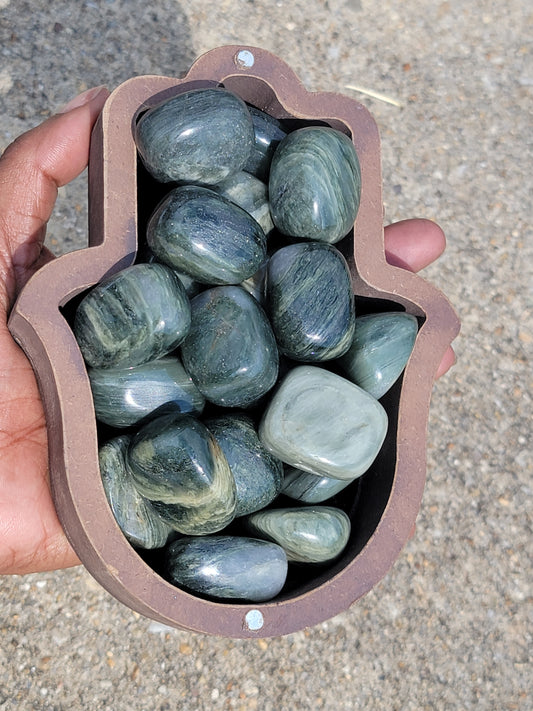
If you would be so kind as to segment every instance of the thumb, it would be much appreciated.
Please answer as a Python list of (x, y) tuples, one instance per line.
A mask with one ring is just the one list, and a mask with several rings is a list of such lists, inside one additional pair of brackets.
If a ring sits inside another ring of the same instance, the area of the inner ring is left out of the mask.
[(70, 102), (58, 113), (40, 125), (24, 134), (8, 147), (0, 159), (0, 304), (8, 311), (18, 292), (40, 263), (47, 222), (54, 206), (58, 188), (72, 180), (87, 166), (91, 131), (109, 93), (105, 87), (97, 87), (82, 94)]

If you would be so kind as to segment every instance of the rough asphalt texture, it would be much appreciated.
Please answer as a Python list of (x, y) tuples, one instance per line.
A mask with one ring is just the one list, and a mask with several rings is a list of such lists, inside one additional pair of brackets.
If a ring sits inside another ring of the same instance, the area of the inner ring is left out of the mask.
[[(464, 329), (455, 345), (459, 363), (434, 389), (428, 432), (428, 479), (415, 534), (386, 578), (348, 611), (321, 625), (280, 639), (235, 641), (168, 629), (136, 615), (101, 589), (84, 569), (0, 579), (0, 709), (198, 710), (391, 709), (509, 710), (533, 708), (531, 692), (532, 609), (531, 600), (531, 404), (532, 306), (531, 157), (533, 65), (531, 50), (532, 11), (527, 0), (406, 0), (402, 3), (354, 0), (142, 1), (0, 0), (0, 150), (81, 90), (104, 83), (113, 88), (133, 74), (179, 75), (200, 53), (229, 42), (261, 46), (283, 57), (310, 89), (342, 91), (362, 101), (373, 113), (381, 130), (386, 222), (418, 215), (438, 220), (449, 238), (445, 256), (424, 275), (447, 294), (461, 315)], [(62, 190), (47, 242), (58, 253), (86, 246), (86, 183), (83, 177)], [(344, 89), (347, 84), (360, 85), (398, 100), (400, 107)]]

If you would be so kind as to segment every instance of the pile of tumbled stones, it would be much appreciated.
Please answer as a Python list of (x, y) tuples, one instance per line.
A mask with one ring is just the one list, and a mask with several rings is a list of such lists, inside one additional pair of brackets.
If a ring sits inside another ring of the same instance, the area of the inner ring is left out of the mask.
[[(369, 469), (384, 442), (388, 415), (378, 400), (401, 375), (417, 333), (417, 319), (402, 312), (356, 316), (350, 273), (343, 255), (334, 245), (351, 231), (358, 211), (361, 187), (360, 165), (354, 146), (346, 135), (327, 126), (311, 125), (288, 132), (280, 122), (219, 87), (184, 92), (145, 112), (137, 122), (135, 140), (144, 167), (157, 182), (170, 184), (168, 192), (152, 213), (146, 229), (144, 259), (95, 286), (79, 303), (72, 326), (88, 368), (97, 421), (104, 422), (107, 441), (101, 443), (99, 459), (104, 488), (116, 521), (136, 549), (164, 548), (165, 574), (171, 582), (197, 594), (218, 599), (267, 600), (277, 595), (285, 585), (288, 565), (323, 564), (340, 556), (350, 537), (350, 520), (344, 511), (326, 502)], [(280, 493), (295, 500), (292, 507), (278, 505)]]

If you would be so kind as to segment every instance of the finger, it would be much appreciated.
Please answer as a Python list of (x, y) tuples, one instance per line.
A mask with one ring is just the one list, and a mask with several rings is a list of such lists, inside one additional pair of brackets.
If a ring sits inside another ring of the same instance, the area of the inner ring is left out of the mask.
[(419, 271), (437, 259), (444, 251), (446, 244), (444, 232), (436, 223), (426, 219), (411, 219), (391, 224), (385, 228), (385, 254), (388, 263), (415, 272)]
[[(387, 261), (391, 264), (412, 271), (418, 271), (427, 266), (438, 258), (444, 251), (446, 244), (445, 236), (441, 228), (434, 222), (424, 219), (411, 219), (389, 225), (385, 229), (385, 251)], [(456, 362), (456, 357), (451, 345), (445, 353), (437, 370), (436, 378), (442, 377)]]
[(5, 152), (0, 161), (0, 276), (5, 293), (0, 295), (9, 305), (18, 291), (32, 272), (32, 268), (40, 257), (47, 223), (55, 202), (58, 188), (72, 180), (87, 166), (91, 131), (109, 93), (106, 88), (100, 87), (82, 94), (64, 108), (63, 112), (53, 116), (42, 124), (19, 137)]

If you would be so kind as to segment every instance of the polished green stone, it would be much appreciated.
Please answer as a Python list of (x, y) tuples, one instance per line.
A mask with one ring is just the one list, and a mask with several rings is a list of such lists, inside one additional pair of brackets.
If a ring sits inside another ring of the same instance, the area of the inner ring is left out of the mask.
[(268, 181), (268, 177), (273, 155), (277, 147), (281, 141), (287, 134), (282, 125), (277, 119), (254, 107), (250, 106), (248, 108), (252, 119), (254, 131), (254, 142), (251, 153), (243, 169), (264, 181)]
[(218, 442), (228, 462), (235, 480), (237, 501), (235, 515), (242, 516), (257, 511), (272, 502), (280, 492), (283, 476), (283, 465), (264, 448), (259, 439), (251, 419), (247, 415), (235, 414), (208, 419), (205, 423)]
[(403, 371), (412, 351), (418, 330), (418, 322), (414, 316), (400, 312), (393, 312), (362, 316), (356, 319), (354, 339), (347, 353), (339, 360), (339, 364), (347, 377), (376, 398), (381, 398), (397, 380)]
[(326, 476), (321, 476), (292, 467), (285, 467), (282, 491), (284, 495), (296, 500), (311, 504), (321, 503), (333, 497), (352, 483), (352, 480), (341, 480)]
[(265, 447), (275, 456), (291, 466), (320, 475), (347, 480), (351, 480), (363, 474), (371, 466), (383, 443), (387, 428), (387, 415), (380, 403), (359, 387), (336, 374), (315, 366), (298, 366), (289, 372), (282, 381), (264, 414), (259, 427), (260, 438)]
[(133, 438), (128, 451), (127, 461), (132, 473), (136, 487), (142, 495), (149, 499), (156, 510), (175, 530), (186, 535), (203, 535), (219, 531), (229, 524), (234, 517), (236, 501), (235, 483), (226, 459), (216, 440), (202, 423), (189, 415), (172, 413), (153, 419), (142, 427)]
[(165, 545), (172, 529), (158, 516), (148, 500), (139, 493), (134, 485), (131, 473), (125, 459), (131, 436), (123, 435), (110, 440), (99, 449), (99, 463), (103, 486), (113, 514), (119, 526), (126, 537), (134, 546), (146, 549), (160, 548)]
[(172, 190), (160, 203), (150, 218), (147, 228), (147, 243), (158, 259), (165, 264), (189, 275), (197, 281), (208, 284), (236, 284), (253, 275), (266, 259), (266, 237), (261, 227), (255, 219), (239, 206), (208, 188), (192, 186), (184, 186)]
[(267, 185), (257, 178), (249, 173), (241, 171), (229, 177), (212, 188), (216, 192), (245, 210), (249, 214), (258, 222), (263, 230), (267, 235), (274, 227), (270, 211)]
[(129, 427), (144, 419), (164, 406), (178, 410), (179, 412), (201, 414), (206, 400), (194, 384), (190, 376), (185, 370), (179, 358), (175, 356), (168, 356), (139, 366), (116, 368), (88, 369), (96, 416), (98, 420), (114, 427)]
[(73, 330), (84, 358), (89, 366), (101, 368), (139, 365), (167, 354), (179, 344), (189, 330), (191, 316), (189, 301), (181, 283), (172, 270), (162, 264), (137, 264), (123, 270), (103, 281), (91, 290), (80, 303), (75, 314)]
[(181, 348), (183, 363), (198, 388), (209, 401), (227, 407), (245, 407), (252, 404), (272, 388), (276, 381), (278, 370), (278, 351), (270, 325), (262, 309), (252, 296), (239, 286), (222, 286), (204, 291), (191, 301), (192, 320), (191, 329)]
[(348, 137), (332, 128), (315, 126), (299, 129), (289, 134), (279, 145), (272, 160), (269, 183), (269, 192), (273, 222), (282, 233), (294, 237), (336, 243), (346, 235), (353, 226), (358, 211), (361, 187), (361, 178), (358, 158), (353, 145)]
[(273, 543), (252, 538), (222, 535), (197, 538), (184, 538), (171, 543), (167, 549), (166, 564), (167, 572), (172, 583), (203, 595), (220, 599), (237, 599), (259, 602), (270, 600), (280, 592), (285, 582), (287, 574), (287, 559), (285, 553), (281, 547)]
[(354, 300), (349, 270), (345, 259), (335, 247), (323, 243), (310, 242), (294, 244), (277, 250), (268, 262), (266, 278), (266, 306), (278, 345), (281, 353), (295, 360), (309, 362), (330, 360), (345, 353), (352, 341), (355, 324)]
[(247, 517), (246, 524), (251, 534), (266, 538), (280, 545), (285, 551), (289, 561), (308, 563), (322, 563), (336, 558), (344, 549), (348, 541), (351, 528), (350, 520), (346, 514), (338, 508), (323, 506), (274, 509), (259, 511)]
[(211, 185), (219, 182), (235, 172), (241, 170), (249, 158), (255, 139), (252, 119), (244, 102), (237, 96), (223, 89), (208, 88), (188, 91), (171, 98), (144, 113), (138, 121), (135, 132), (136, 144), (144, 164), (150, 173), (159, 181)]

